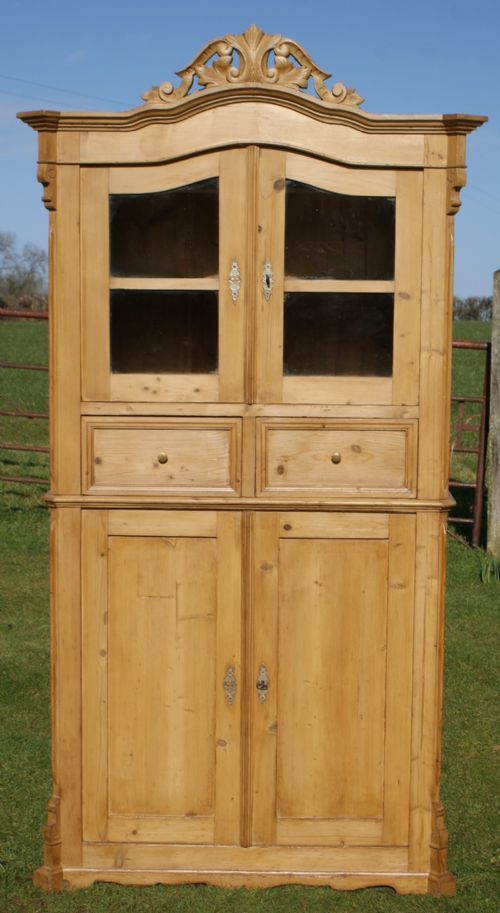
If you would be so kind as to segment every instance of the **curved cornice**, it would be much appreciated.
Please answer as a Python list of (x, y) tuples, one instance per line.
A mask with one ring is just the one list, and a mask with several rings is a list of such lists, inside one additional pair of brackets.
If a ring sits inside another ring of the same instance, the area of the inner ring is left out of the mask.
[(167, 107), (150, 103), (125, 112), (66, 112), (39, 110), (19, 113), (17, 117), (37, 131), (51, 132), (64, 131), (135, 131), (151, 125), (171, 124), (185, 120), (197, 113), (226, 105), (254, 102), (275, 105), (297, 111), (323, 123), (344, 125), (363, 133), (408, 133), (466, 135), (487, 121), (487, 117), (480, 115), (455, 114), (435, 115), (384, 115), (368, 113), (352, 107), (341, 107), (333, 108), (328, 104), (304, 94), (296, 94), (276, 86), (245, 85), (244, 87), (210, 88), (192, 96), (187, 96)]

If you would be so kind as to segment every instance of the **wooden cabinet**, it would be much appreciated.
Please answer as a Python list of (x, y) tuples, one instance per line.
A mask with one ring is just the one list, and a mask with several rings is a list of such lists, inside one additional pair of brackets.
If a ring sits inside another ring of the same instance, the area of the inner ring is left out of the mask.
[[(253, 28), (208, 45), (185, 71), (177, 89), (166, 83), (146, 93), (144, 106), (122, 114), (25, 113), (21, 118), (40, 132), (40, 174), (51, 222), (51, 358), (53, 725), (53, 791), (45, 833), (45, 860), (34, 881), (49, 890), (103, 880), (131, 884), (202, 882), (220, 885), (326, 884), (340, 889), (389, 884), (401, 893), (452, 893), (439, 788), (447, 469), (453, 216), (464, 181), (464, 137), (485, 119), (461, 115), (413, 117), (366, 115), (354, 90), (326, 86), (324, 74), (297, 43)], [(311, 77), (318, 99), (304, 91)]]

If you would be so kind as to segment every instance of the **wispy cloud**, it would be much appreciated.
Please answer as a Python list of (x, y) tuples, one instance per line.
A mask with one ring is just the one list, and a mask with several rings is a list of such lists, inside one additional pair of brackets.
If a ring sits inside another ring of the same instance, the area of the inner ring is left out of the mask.
[(87, 55), (87, 50), (80, 49), (72, 52), (65, 57), (65, 64), (72, 65), (84, 59)]

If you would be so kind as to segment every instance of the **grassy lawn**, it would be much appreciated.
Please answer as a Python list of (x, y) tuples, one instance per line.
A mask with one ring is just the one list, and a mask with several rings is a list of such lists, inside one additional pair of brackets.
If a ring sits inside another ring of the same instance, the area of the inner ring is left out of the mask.
[[(41, 489), (5, 484), (1, 493), (0, 524), (2, 571), (0, 579), (0, 695), (0, 912), (5, 913), (164, 913), (258, 913), (301, 913), (319, 911), (382, 913), (416, 911), (458, 913), (495, 913), (499, 910), (498, 845), (495, 850), (495, 773), (500, 755), (500, 746), (495, 744), (496, 706), (500, 663), (493, 647), (498, 630), (499, 586), (480, 584), (478, 553), (451, 539), (449, 550), (443, 773), (443, 796), (450, 835), (450, 867), (459, 880), (456, 898), (400, 897), (387, 888), (343, 893), (324, 888), (285, 887), (259, 891), (225, 890), (201, 886), (134, 888), (100, 885), (81, 891), (48, 895), (31, 886), (31, 872), (41, 863), (41, 824), (45, 822), (46, 803), (50, 794), (47, 551), (47, 512), (40, 502)], [(45, 324), (0, 324), (0, 360), (41, 361), (44, 353)], [(2, 402), (44, 412), (46, 375), (18, 372), (4, 383), (8, 371), (1, 371)], [(461, 365), (453, 372), (461, 393), (470, 391), (475, 382), (473, 366)], [(21, 456), (23, 474), (42, 475), (46, 458), (31, 455)], [(25, 441), (44, 440), (46, 424), (26, 421)], [(19, 425), (6, 430), (3, 424), (0, 438), (20, 441)], [(486, 327), (465, 323), (458, 326), (461, 333), (482, 332)]]

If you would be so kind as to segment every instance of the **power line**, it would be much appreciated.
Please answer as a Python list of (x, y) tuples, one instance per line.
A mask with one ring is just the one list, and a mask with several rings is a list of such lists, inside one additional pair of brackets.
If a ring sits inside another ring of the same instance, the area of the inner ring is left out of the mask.
[(42, 98), (36, 95), (30, 95), (4, 90), (0, 90), (0, 94), (31, 100), (41, 101), (41, 102), (58, 107), (74, 108), (74, 106), (60, 101), (55, 101), (51, 99)]
[[(32, 85), (37, 87), (51, 90), (67, 94), (71, 96), (77, 96), (100, 101), (109, 102), (120, 105), (125, 104), (123, 101), (119, 101), (105, 97), (100, 97), (61, 88), (46, 84), (42, 84), (37, 82), (16, 77), (9, 76), (4, 74), (0, 74), (0, 78), (11, 81), (23, 83), (27, 85)], [(18, 93), (9, 93), (13, 95)], [(37, 96), (29, 96), (33, 98)]]
[(498, 202), (500, 202), (500, 197), (496, 196), (490, 192), (480, 187), (473, 183), (468, 182), (467, 187), (475, 192), (487, 196), (491, 200)]

